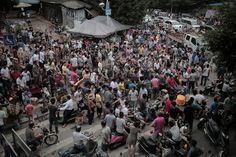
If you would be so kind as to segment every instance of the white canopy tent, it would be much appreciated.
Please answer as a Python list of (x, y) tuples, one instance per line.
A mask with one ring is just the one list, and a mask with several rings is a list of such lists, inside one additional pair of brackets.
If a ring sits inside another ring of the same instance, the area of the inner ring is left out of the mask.
[(132, 26), (123, 25), (121, 24), (117, 21), (108, 16), (98, 16), (94, 18), (83, 22), (83, 23), (79, 25), (74, 25), (76, 26), (72, 29), (71, 29), (67, 31), (73, 34), (78, 34), (86, 36), (92, 36), (98, 38), (104, 38), (112, 34), (113, 33), (124, 30), (128, 29)]

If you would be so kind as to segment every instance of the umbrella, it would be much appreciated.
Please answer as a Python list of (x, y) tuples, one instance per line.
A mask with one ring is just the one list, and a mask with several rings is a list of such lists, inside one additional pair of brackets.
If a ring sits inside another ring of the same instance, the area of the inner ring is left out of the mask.
[(33, 5), (26, 3), (19, 3), (19, 4), (12, 6), (15, 8), (22, 8), (31, 7)]

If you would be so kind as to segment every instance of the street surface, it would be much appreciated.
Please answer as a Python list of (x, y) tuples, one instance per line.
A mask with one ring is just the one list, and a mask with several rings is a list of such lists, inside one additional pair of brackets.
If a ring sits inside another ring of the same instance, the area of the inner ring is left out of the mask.
[[(69, 124), (66, 128), (62, 128), (61, 124), (59, 127), (59, 142), (56, 144), (49, 147), (45, 145), (43, 145), (39, 153), (42, 157), (58, 157), (57, 151), (62, 148), (67, 148), (73, 145), (72, 133), (74, 130), (74, 124)], [(217, 153), (220, 149), (216, 148), (204, 134), (202, 130), (197, 130), (196, 125), (198, 121), (195, 121), (194, 124), (193, 135), (193, 139), (196, 139), (198, 142), (198, 146), (204, 150), (204, 154), (201, 156), (206, 157), (207, 157), (209, 149), (210, 150), (214, 153)], [(101, 129), (100, 120), (96, 119), (92, 125), (82, 125), (82, 131), (87, 131), (95, 133), (93, 134), (97, 137), (96, 139), (100, 146), (100, 136)], [(46, 30), (49, 26), (51, 24), (41, 18), (38, 17), (32, 20), (32, 22), (33, 26), (39, 29)], [(123, 157), (127, 156), (127, 148), (126, 150), (124, 146), (108, 152), (111, 157), (120, 157), (121, 152)], [(234, 138), (233, 137), (233, 132), (231, 132), (230, 137), (231, 148), (230, 149), (230, 157), (235, 157), (236, 155), (236, 142)], [(17, 132), (24, 140), (25, 138), (25, 128), (23, 128), (19, 130)], [(45, 120), (39, 123), (37, 123), (41, 126), (47, 126), (47, 128), (49, 124), (48, 120)], [(141, 154), (137, 148), (136, 151), (136, 156), (140, 157), (144, 157), (147, 155)], [(143, 134), (145, 131), (149, 131), (151, 130), (150, 126), (145, 126), (147, 127), (143, 130)], [(12, 138), (10, 134), (6, 137), (12, 142)], [(35, 107), (37, 108), (33, 111), (36, 113), (39, 112), (39, 108)], [(211, 75), (211, 80), (215, 78), (215, 76)], [(209, 98), (208, 104), (211, 102), (212, 98)], [(0, 153), (2, 152), (0, 148)], [(0, 156), (1, 157), (1, 153)]]

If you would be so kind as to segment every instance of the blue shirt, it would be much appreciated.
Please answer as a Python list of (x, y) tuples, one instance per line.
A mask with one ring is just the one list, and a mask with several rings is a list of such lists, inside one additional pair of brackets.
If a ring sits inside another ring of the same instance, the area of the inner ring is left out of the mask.
[(215, 101), (211, 104), (210, 108), (212, 112), (216, 112), (218, 107), (218, 102), (215, 102)]

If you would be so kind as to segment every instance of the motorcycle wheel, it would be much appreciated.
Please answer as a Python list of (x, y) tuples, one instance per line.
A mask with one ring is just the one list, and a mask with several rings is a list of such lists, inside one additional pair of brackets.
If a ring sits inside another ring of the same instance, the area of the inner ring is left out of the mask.
[(54, 134), (50, 134), (52, 135), (47, 135), (49, 136), (45, 137), (44, 141), (48, 146), (53, 145), (56, 143), (57, 143), (58, 139), (58, 135)]

